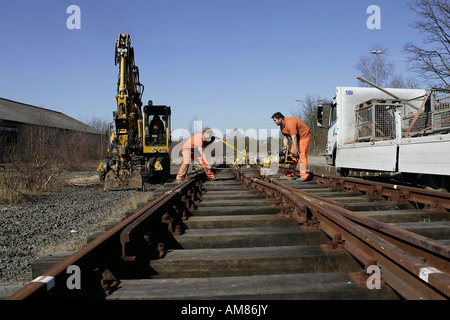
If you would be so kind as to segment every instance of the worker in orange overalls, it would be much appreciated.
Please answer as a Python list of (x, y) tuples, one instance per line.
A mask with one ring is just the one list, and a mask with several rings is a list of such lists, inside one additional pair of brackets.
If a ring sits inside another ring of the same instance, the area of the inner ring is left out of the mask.
[(184, 180), (186, 176), (191, 160), (196, 159), (201, 166), (205, 168), (205, 172), (207, 176), (210, 180), (215, 179), (215, 175), (211, 170), (211, 166), (204, 161), (203, 152), (205, 147), (213, 142), (215, 138), (210, 130), (205, 130), (205, 132), (196, 134), (186, 141), (182, 148), (183, 161), (180, 168), (176, 178), (177, 182), (180, 182)]
[[(281, 131), (283, 135), (283, 150), (288, 148), (289, 139), (293, 140), (291, 149), (292, 157), (292, 162), (284, 177), (279, 179), (290, 180), (306, 181), (309, 179), (308, 158), (308, 153), (312, 135), (308, 126), (304, 122), (299, 119), (291, 117), (285, 117), (279, 111), (271, 116), (276, 125), (280, 126)], [(300, 177), (296, 179), (294, 176), (294, 171), (298, 163), (300, 159)]]

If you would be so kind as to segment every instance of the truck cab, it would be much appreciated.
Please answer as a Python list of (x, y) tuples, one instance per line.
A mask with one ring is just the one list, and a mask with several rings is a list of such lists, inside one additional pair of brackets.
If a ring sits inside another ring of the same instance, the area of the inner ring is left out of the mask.
[[(318, 126), (322, 128), (328, 129), (327, 139), (327, 143), (325, 149), (325, 159), (328, 165), (335, 166), (335, 160), (337, 144), (337, 126), (336, 107), (337, 107), (336, 103), (336, 99), (334, 98), (331, 104), (325, 104), (327, 105), (319, 104), (317, 111), (317, 116)], [(324, 117), (324, 112), (328, 110), (328, 115), (325, 119), (328, 119), (328, 122), (326, 126), (323, 125)]]

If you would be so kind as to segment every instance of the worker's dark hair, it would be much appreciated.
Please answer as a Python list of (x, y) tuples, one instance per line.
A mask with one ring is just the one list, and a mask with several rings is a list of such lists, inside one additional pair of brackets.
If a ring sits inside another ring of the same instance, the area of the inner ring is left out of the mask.
[(281, 119), (279, 118), (284, 119), (284, 115), (282, 113), (278, 112), (277, 112), (273, 114), (271, 118), (274, 119), (274, 118)]

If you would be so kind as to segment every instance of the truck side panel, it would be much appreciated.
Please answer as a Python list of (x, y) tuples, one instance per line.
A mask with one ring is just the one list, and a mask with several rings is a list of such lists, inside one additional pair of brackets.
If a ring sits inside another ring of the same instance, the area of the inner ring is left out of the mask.
[(411, 139), (407, 138), (403, 139), (402, 140), (399, 150), (399, 171), (403, 172), (422, 173), (429, 174), (450, 175), (450, 138), (446, 135), (437, 135), (433, 136), (417, 137)]
[(373, 145), (360, 143), (352, 146), (348, 146), (344, 148), (337, 149), (336, 162), (336, 167), (368, 170), (391, 171), (396, 171), (397, 149), (397, 145)]

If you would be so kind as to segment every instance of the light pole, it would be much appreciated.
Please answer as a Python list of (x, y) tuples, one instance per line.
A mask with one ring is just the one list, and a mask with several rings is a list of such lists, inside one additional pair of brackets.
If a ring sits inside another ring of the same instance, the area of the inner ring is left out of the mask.
[(378, 55), (383, 53), (383, 51), (382, 50), (374, 51), (376, 50), (372, 51), (373, 52), (371, 53), (376, 55), (376, 84), (379, 85), (380, 85), (379, 80), (379, 66)]

